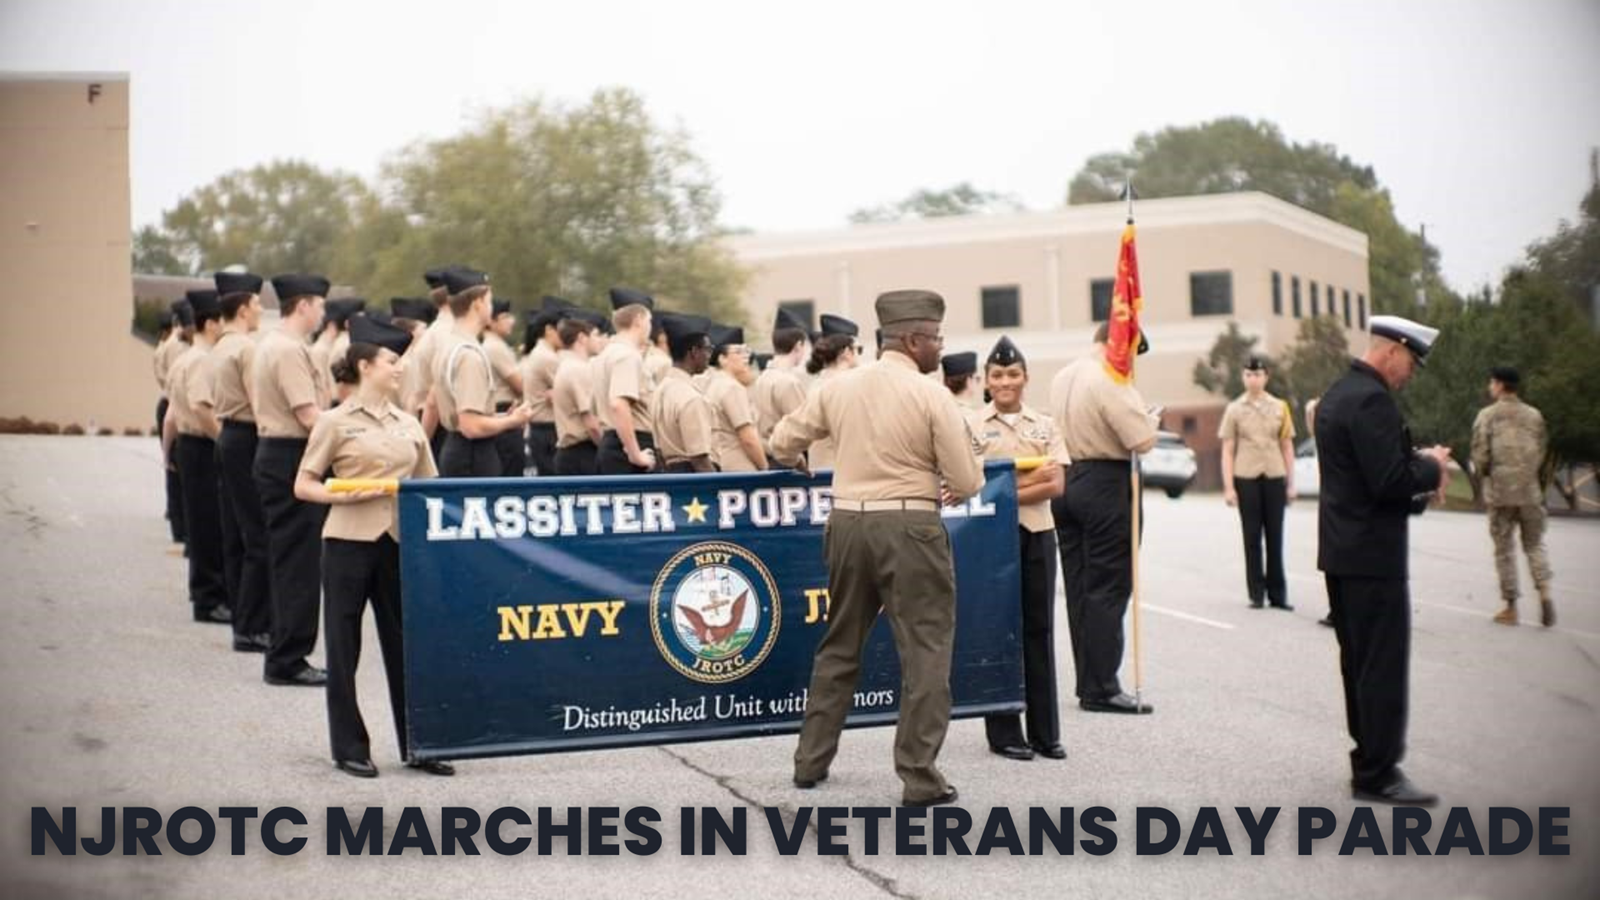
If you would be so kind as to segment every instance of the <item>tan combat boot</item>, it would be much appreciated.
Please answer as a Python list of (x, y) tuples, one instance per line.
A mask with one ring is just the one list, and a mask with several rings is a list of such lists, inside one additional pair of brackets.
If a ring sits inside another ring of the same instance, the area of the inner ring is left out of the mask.
[(1548, 585), (1540, 585), (1539, 589), (1541, 608), (1541, 626), (1548, 628), (1554, 626), (1556, 619), (1549, 591)]
[(1518, 615), (1514, 601), (1507, 601), (1504, 608), (1493, 616), (1493, 622), (1504, 625), (1510, 625), (1514, 626), (1518, 624)]

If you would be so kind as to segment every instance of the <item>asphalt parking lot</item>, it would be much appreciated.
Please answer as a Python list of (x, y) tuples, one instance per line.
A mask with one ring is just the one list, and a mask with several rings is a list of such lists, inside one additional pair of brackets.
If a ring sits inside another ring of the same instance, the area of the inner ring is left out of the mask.
[[(1287, 522), (1293, 613), (1246, 607), (1235, 513), (1214, 496), (1149, 497), (1142, 574), (1145, 695), (1157, 712), (1142, 718), (1085, 714), (1065, 703), (1062, 723), (1069, 760), (1011, 763), (987, 753), (980, 722), (956, 722), (940, 759), (975, 822), (970, 847), (995, 807), (1009, 808), (1026, 844), (1029, 807), (1115, 810), (1118, 850), (1108, 855), (890, 856), (894, 836), (883, 826), (878, 855), (866, 855), (861, 819), (846, 822), (847, 856), (818, 856), (814, 832), (796, 857), (777, 853), (759, 807), (892, 806), (898, 796), (887, 729), (848, 731), (830, 782), (807, 793), (789, 785), (792, 737), (465, 762), (452, 780), (404, 772), (395, 758), (377, 653), (365, 653), (360, 684), (382, 778), (358, 782), (331, 769), (321, 693), (262, 685), (258, 657), (230, 652), (227, 629), (189, 623), (183, 561), (165, 540), (157, 450), (153, 439), (0, 437), (0, 544), (7, 584), (0, 607), (0, 754), (0, 892), (9, 897), (358, 897), (699, 896), (727, 891), (758, 897), (1184, 896), (1428, 897), (1595, 896), (1600, 832), (1600, 520), (1552, 519), (1549, 540), (1560, 622), (1556, 629), (1492, 626), (1497, 594), (1486, 525), (1481, 515), (1432, 512), (1413, 523), (1414, 636), (1409, 774), (1486, 829), (1490, 807), (1568, 807), (1568, 856), (1338, 855), (1352, 813), (1334, 635), (1315, 623), (1326, 609), (1315, 559), (1315, 502), (1294, 504)], [(403, 807), (418, 806), (435, 826), (441, 806), (551, 808), (650, 806), (662, 811), (663, 850), (651, 856), (470, 856), (330, 857), (322, 853), (324, 809), (383, 806), (390, 837)], [(286, 858), (268, 854), (252, 836), (242, 857), (220, 845), (197, 857), (178, 856), (161, 836), (161, 857), (29, 855), (29, 808), (78, 806), (86, 834), (98, 835), (100, 806), (295, 807), (311, 814), (308, 850)], [(1233, 854), (1139, 856), (1133, 851), (1136, 808), (1170, 808), (1188, 837), (1201, 807), (1219, 807)], [(679, 854), (680, 807), (746, 808), (750, 823), (747, 856)], [(1299, 856), (1296, 808), (1329, 808), (1340, 830)], [(1260, 856), (1253, 855), (1233, 807), (1283, 808)], [(1072, 695), (1064, 616), (1057, 617), (1062, 698)], [(1434, 845), (1447, 810), (1438, 809), (1426, 843)]]

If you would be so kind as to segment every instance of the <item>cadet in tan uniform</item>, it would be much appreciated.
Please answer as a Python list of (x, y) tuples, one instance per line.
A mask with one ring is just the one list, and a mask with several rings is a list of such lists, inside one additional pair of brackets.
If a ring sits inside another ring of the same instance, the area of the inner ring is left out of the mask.
[(590, 360), (605, 348), (606, 338), (600, 326), (610, 324), (598, 313), (583, 309), (562, 320), (558, 329), (558, 341), (564, 348), (558, 352), (558, 366), (550, 394), (550, 399), (557, 437), (553, 474), (564, 476), (596, 474), (595, 459), (602, 433), (593, 405), (593, 381)]
[(1024, 665), (1026, 737), (1023, 718), (1015, 714), (991, 715), (984, 719), (989, 750), (1012, 760), (1030, 760), (1036, 755), (1063, 760), (1068, 754), (1061, 744), (1056, 684), (1053, 613), (1055, 596), (1056, 546), (1050, 501), (1065, 491), (1064, 469), (1071, 461), (1051, 417), (1021, 402), (1028, 379), (1026, 358), (1008, 337), (1000, 337), (985, 362), (985, 379), (993, 401), (968, 417), (971, 430), (986, 459), (1044, 458), (1044, 465), (1017, 474), (1021, 592), (1021, 639)]
[(264, 679), (268, 684), (286, 686), (321, 686), (326, 673), (305, 660), (316, 645), (321, 588), (319, 537), (326, 513), (324, 506), (301, 502), (294, 496), (294, 485), (310, 431), (330, 401), (330, 391), (306, 341), (322, 325), (329, 281), (321, 276), (294, 274), (271, 278), (280, 306), (280, 327), (262, 337), (253, 359), (251, 398), (259, 437), (253, 473), (267, 526), (269, 571), (271, 582), (271, 644), (264, 661)]
[(271, 645), (271, 608), (266, 523), (252, 472), (259, 439), (250, 397), (252, 367), (256, 344), (253, 335), (258, 330), (262, 309), (259, 296), (262, 277), (248, 273), (217, 272), (215, 277), (224, 329), (210, 357), (214, 411), (221, 425), (216, 445), (221, 498), (220, 507), (225, 569), (233, 613), (233, 650), (265, 653)]
[(1544, 541), (1547, 516), (1540, 473), (1547, 450), (1545, 424), (1541, 412), (1519, 398), (1520, 375), (1515, 368), (1500, 366), (1491, 370), (1488, 391), (1494, 402), (1479, 412), (1473, 426), (1471, 460), (1474, 471), (1482, 480), (1495, 556), (1495, 564), (1504, 606), (1493, 618), (1499, 624), (1517, 625), (1518, 575), (1514, 539), (1520, 528), (1522, 546), (1541, 602), (1541, 625), (1554, 626), (1555, 616), (1550, 590), (1552, 574)]
[[(188, 348), (194, 329), (193, 311), (186, 301), (179, 299), (170, 306), (171, 329), (166, 340), (157, 347), (154, 358), (155, 375), (161, 394), (157, 408), (157, 437), (163, 433), (169, 404), (169, 373), (172, 365)], [(163, 454), (166, 504), (166, 514), (173, 543), (187, 543), (187, 534), (184, 518), (181, 481), (175, 463), (168, 454)]]
[[(490, 363), (494, 379), (491, 398), (495, 413), (507, 413), (523, 398), (524, 382), (519, 370), (517, 355), (506, 340), (515, 324), (510, 301), (496, 298), (491, 307), (491, 321), (483, 336), (482, 345)], [(522, 429), (512, 429), (500, 433), (496, 438), (496, 448), (500, 458), (502, 474), (507, 477), (523, 477), (527, 466), (527, 450)]]
[(977, 356), (975, 352), (968, 351), (943, 356), (941, 362), (943, 382), (958, 404), (967, 414), (983, 408), (983, 392), (977, 376)]
[(325, 381), (329, 386), (333, 404), (338, 404), (351, 387), (336, 383), (332, 377), (332, 365), (343, 357), (349, 346), (348, 324), (351, 318), (366, 309), (366, 299), (358, 297), (343, 297), (326, 301), (324, 335), (332, 334), (326, 348), (325, 359), (327, 365)]
[(709, 368), (705, 374), (702, 389), (713, 411), (713, 456), (718, 468), (725, 472), (761, 471), (767, 468), (767, 461), (757, 428), (755, 416), (748, 389), (755, 381), (755, 373), (751, 366), (742, 328), (713, 325), (711, 337), (712, 351)]
[(438, 474), (420, 423), (391, 402), (399, 390), (403, 368), (398, 356), (409, 346), (409, 334), (364, 315), (351, 321), (352, 342), (344, 358), (335, 363), (335, 376), (356, 388), (347, 401), (320, 418), (314, 427), (295, 484), (296, 496), (306, 502), (331, 506), (323, 532), (326, 652), (328, 662), (327, 707), (331, 749), (336, 768), (360, 778), (378, 776), (355, 693), (365, 606), (372, 602), (400, 750), (406, 766), (436, 775), (454, 774), (448, 763), (409, 760), (407, 740), (401, 592), (396, 498), (377, 491), (334, 494), (321, 482), (326, 471), (340, 478), (429, 478)]
[(1105, 366), (1104, 333), (1098, 335), (1094, 351), (1059, 371), (1051, 385), (1050, 408), (1072, 461), (1064, 495), (1054, 509), (1080, 709), (1095, 712), (1146, 714), (1153, 708), (1122, 692), (1118, 678), (1123, 652), (1123, 621), (1132, 588), (1131, 527), (1133, 497), (1130, 479), (1130, 454), (1147, 452), (1156, 441), (1156, 423), (1134, 386), (1115, 382)]
[(564, 315), (575, 307), (560, 297), (546, 296), (541, 299), (541, 309), (530, 318), (525, 339), (525, 355), (519, 369), (525, 389), (525, 396), (532, 409), (532, 417), (528, 429), (528, 448), (532, 463), (538, 475), (555, 474), (554, 458), (557, 445), (556, 423), (551, 401), (551, 393), (562, 347), (558, 327)]
[(795, 466), (807, 445), (830, 434), (839, 442), (838, 465), (834, 472), (832, 509), (824, 536), (831, 598), (827, 629), (816, 650), (804, 722), (795, 756), (794, 783), (809, 789), (827, 777), (856, 685), (864, 643), (881, 610), (890, 620), (901, 664), (902, 682), (894, 756), (906, 806), (928, 806), (953, 802), (958, 794), (935, 765), (952, 712), (949, 681), (955, 614), (955, 585), (949, 539), (939, 512), (940, 500), (954, 504), (980, 491), (984, 479), (968, 428), (946, 390), (923, 376), (938, 367), (944, 299), (929, 291), (896, 291), (878, 296), (875, 309), (886, 334), (886, 357), (840, 381), (834, 389), (809, 396), (799, 412), (781, 420), (771, 437), (776, 462)]
[(691, 380), (706, 370), (711, 350), (709, 335), (711, 323), (703, 317), (668, 313), (662, 313), (658, 318), (667, 337), (673, 365), (657, 386), (651, 401), (651, 418), (662, 471), (673, 473), (709, 472), (716, 471), (712, 456), (714, 415), (709, 402)]
[[(859, 327), (853, 322), (837, 315), (823, 314), (820, 318), (820, 333), (812, 347), (811, 357), (806, 364), (806, 370), (812, 377), (807, 393), (829, 389), (836, 378), (856, 367), (860, 352), (858, 341)], [(808, 468), (814, 471), (821, 469), (832, 469), (835, 464), (837, 446), (834, 438), (828, 437), (814, 442), (807, 451)]]
[(170, 400), (163, 432), (164, 445), (173, 450), (167, 455), (174, 459), (183, 485), (184, 518), (188, 529), (188, 583), (193, 619), (200, 622), (231, 623), (231, 612), (222, 542), (215, 441), (219, 428), (214, 412), (208, 357), (221, 333), (221, 310), (215, 290), (189, 290), (185, 297), (194, 315), (196, 328), (190, 348), (168, 369)]
[[(1222, 443), (1222, 477), (1226, 504), (1239, 507), (1244, 539), (1248, 599), (1251, 607), (1262, 608), (1264, 596), (1275, 609), (1293, 610), (1288, 600), (1282, 547), (1285, 506), (1294, 497), (1293, 472), (1295, 430), (1287, 403), (1265, 391), (1269, 375), (1265, 359), (1253, 355), (1245, 364), (1243, 375), (1246, 391), (1227, 405), (1218, 433)], [(1266, 547), (1264, 572), (1262, 548), (1263, 539)]]
[(460, 267), (447, 270), (443, 275), (453, 319), (452, 330), (438, 339), (433, 356), (433, 387), (430, 394), (441, 427), (447, 432), (439, 460), (440, 473), (447, 477), (497, 477), (503, 474), (496, 442), (500, 434), (507, 431), (519, 432), (530, 420), (531, 408), (523, 402), (504, 414), (495, 414), (492, 398), (492, 364), (478, 339), (490, 321), (493, 297), (487, 274)]
[(437, 409), (428, 402), (433, 383), (434, 365), (434, 347), (453, 329), (454, 321), (449, 305), (449, 292), (444, 282), (444, 274), (450, 267), (425, 270), (424, 279), (430, 291), (429, 298), (434, 306), (434, 317), (423, 336), (414, 347), (408, 349), (408, 363), (402, 382), (403, 408), (417, 416), (430, 439), (430, 445), (436, 460), (440, 459), (446, 432), (439, 428)]
[(771, 338), (774, 351), (773, 356), (757, 378), (753, 391), (758, 430), (764, 447), (770, 447), (770, 437), (778, 422), (804, 404), (807, 394), (805, 382), (800, 373), (810, 354), (808, 334), (803, 324), (781, 307), (777, 313)]
[[(657, 467), (650, 404), (654, 388), (644, 368), (644, 357), (652, 327), (652, 309), (641, 303), (627, 303), (614, 311), (612, 319), (616, 334), (594, 362), (594, 406), (604, 432), (595, 463), (599, 474), (644, 474)], [(614, 291), (611, 302), (617, 303), (620, 299)]]

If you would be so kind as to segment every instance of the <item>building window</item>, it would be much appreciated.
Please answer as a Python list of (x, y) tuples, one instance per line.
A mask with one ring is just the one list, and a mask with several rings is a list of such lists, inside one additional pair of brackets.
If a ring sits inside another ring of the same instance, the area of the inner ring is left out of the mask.
[(1320, 315), (1320, 305), (1318, 283), (1312, 280), (1309, 284), (1310, 314), (1313, 319)]
[(1367, 312), (1365, 295), (1358, 293), (1357, 298), (1358, 320), (1358, 328), (1365, 330), (1367, 326)]
[(1351, 310), (1351, 299), (1349, 290), (1345, 288), (1342, 292), (1342, 316), (1345, 327), (1350, 328), (1352, 323)]
[(1214, 271), (1210, 272), (1193, 272), (1190, 276), (1191, 298), (1191, 316), (1231, 315), (1233, 311), (1233, 301), (1230, 271)]
[(1273, 314), (1277, 316), (1283, 316), (1282, 280), (1280, 272), (1272, 271), (1271, 276), (1272, 308)]
[(1108, 322), (1114, 289), (1114, 279), (1092, 279), (1090, 283), (1091, 305), (1091, 322)]
[(1002, 287), (983, 287), (981, 292), (982, 327), (986, 329), (995, 328), (1012, 328), (1020, 326), (1020, 290), (1016, 285)]
[(1301, 318), (1303, 314), (1300, 284), (1300, 280), (1298, 276), (1291, 276), (1291, 293), (1293, 317), (1297, 318)]
[(788, 300), (779, 302), (778, 307), (787, 312), (800, 322), (808, 333), (814, 332), (816, 328), (816, 319), (815, 304), (814, 300)]

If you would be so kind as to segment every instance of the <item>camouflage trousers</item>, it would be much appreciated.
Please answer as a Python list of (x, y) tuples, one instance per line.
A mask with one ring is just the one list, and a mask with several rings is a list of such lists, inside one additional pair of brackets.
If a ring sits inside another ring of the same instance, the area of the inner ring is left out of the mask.
[(1507, 602), (1514, 602), (1519, 596), (1515, 538), (1520, 528), (1522, 549), (1528, 557), (1530, 571), (1536, 588), (1543, 594), (1552, 576), (1544, 543), (1547, 515), (1545, 508), (1537, 504), (1516, 506), (1489, 506), (1489, 527), (1494, 546), (1495, 562), (1502, 598)]

